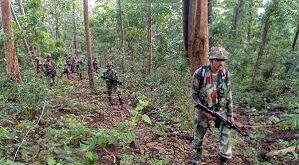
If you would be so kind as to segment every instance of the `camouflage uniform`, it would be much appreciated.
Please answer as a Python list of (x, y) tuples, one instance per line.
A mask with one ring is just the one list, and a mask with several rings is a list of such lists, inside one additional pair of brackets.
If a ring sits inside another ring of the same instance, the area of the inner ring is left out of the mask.
[(69, 78), (71, 77), (69, 77), (71, 73), (71, 62), (70, 57), (67, 57), (65, 61), (64, 68), (64, 69), (60, 76), (61, 77), (64, 75), (62, 74), (66, 74), (68, 79)]
[(42, 64), (41, 64), (39, 59), (37, 58), (35, 58), (36, 72), (38, 74), (42, 73), (43, 69), (43, 68)]
[(97, 73), (98, 73), (98, 64), (96, 60), (96, 58), (93, 58), (92, 64), (93, 66), (93, 71)]
[(52, 83), (51, 84), (55, 83), (56, 71), (55, 65), (54, 64), (51, 60), (50, 57), (47, 57), (47, 58), (43, 65), (44, 69), (45, 75), (52, 80)]
[[(107, 90), (108, 96), (108, 100), (111, 105), (112, 103), (112, 99), (111, 97), (112, 91), (115, 91), (117, 94), (120, 102), (122, 105), (121, 92), (120, 88), (119, 88), (117, 83), (111, 81), (106, 79), (105, 81), (106, 83)], [(117, 80), (117, 78), (116, 71), (112, 69), (110, 70), (106, 69), (103, 73), (103, 76), (110, 79)]]
[[(232, 97), (231, 91), (230, 76), (228, 70), (225, 69), (221, 72), (215, 74), (211, 72), (211, 65), (206, 65), (199, 68), (195, 71), (193, 75), (192, 86), (192, 97), (194, 104), (200, 103), (224, 117), (225, 119), (229, 116), (233, 116)], [(208, 119), (203, 115), (202, 110), (195, 108), (194, 129), (194, 138), (193, 136), (192, 147), (198, 152), (193, 155), (193, 159), (200, 159), (201, 154), (203, 149), (202, 142), (209, 125)], [(228, 159), (232, 157), (232, 152), (230, 140), (230, 129), (226, 126), (221, 123), (219, 127), (220, 131), (220, 148), (219, 154), (221, 158)], [(214, 59), (211, 53), (219, 53), (219, 48), (216, 52), (212, 49), (210, 53), (210, 59)], [(228, 58), (223, 58), (224, 61)]]

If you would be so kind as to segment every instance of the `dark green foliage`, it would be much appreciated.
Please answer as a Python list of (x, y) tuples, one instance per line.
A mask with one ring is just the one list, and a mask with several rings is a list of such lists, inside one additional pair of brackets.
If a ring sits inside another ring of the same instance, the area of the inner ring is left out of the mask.
[[(30, 73), (28, 74), (24, 74), (28, 76), (28, 79), (26, 79), (26, 76), (24, 77), (22, 83), (18, 84), (10, 80), (4, 78), (0, 79), (0, 88), (1, 94), (0, 96), (1, 118), (5, 118), (5, 116), (14, 113), (22, 113), (21, 116), (28, 117), (41, 110), (45, 100), (47, 100), (51, 93), (48, 86), (47, 82), (35, 77)], [(29, 79), (29, 76), (34, 77)]]

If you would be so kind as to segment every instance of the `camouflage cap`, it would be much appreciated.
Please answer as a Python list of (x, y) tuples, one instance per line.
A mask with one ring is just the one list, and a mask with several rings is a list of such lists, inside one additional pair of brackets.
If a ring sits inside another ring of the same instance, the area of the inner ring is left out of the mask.
[(228, 58), (228, 54), (229, 54), (226, 50), (225, 48), (221, 47), (212, 47), (210, 50), (209, 55), (209, 59), (214, 59), (227, 60)]
[(109, 66), (113, 66), (113, 63), (110, 61), (109, 61), (106, 66), (108, 67)]

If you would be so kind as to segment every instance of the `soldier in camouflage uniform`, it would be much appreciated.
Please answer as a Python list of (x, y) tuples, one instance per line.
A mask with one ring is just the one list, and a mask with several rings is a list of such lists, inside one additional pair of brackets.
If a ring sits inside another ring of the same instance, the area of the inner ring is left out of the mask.
[[(199, 103), (218, 113), (223, 117), (233, 123), (234, 123), (233, 113), (232, 98), (231, 90), (230, 77), (229, 73), (227, 69), (225, 69), (224, 64), (227, 59), (228, 52), (224, 48), (220, 47), (214, 47), (210, 49), (209, 58), (210, 64), (201, 67), (196, 70), (193, 75), (192, 84), (192, 98), (195, 105)], [(192, 146), (195, 151), (192, 156), (191, 164), (200, 164), (201, 156), (203, 147), (202, 145), (205, 134), (211, 123), (211, 121), (215, 121), (215, 118), (200, 109), (195, 108), (194, 131)], [(220, 138), (219, 140), (220, 144), (219, 153), (220, 157), (221, 165), (226, 165), (228, 159), (232, 158), (232, 152), (230, 140), (230, 129), (226, 126), (220, 123), (219, 127), (220, 133)]]
[(71, 60), (70, 56), (66, 56), (65, 60), (64, 69), (62, 73), (60, 74), (60, 78), (64, 75), (62, 74), (66, 74), (68, 79), (70, 79), (71, 69), (71, 64), (72, 66), (71, 61)]
[(95, 57), (93, 57), (92, 63), (93, 67), (93, 71), (96, 73), (98, 73), (98, 68), (99, 70), (98, 65), (97, 61)]
[(42, 73), (43, 69), (43, 66), (39, 59), (37, 57), (35, 58), (36, 72), (38, 76), (40, 73)]
[(49, 84), (52, 85), (55, 83), (56, 72), (56, 68), (54, 64), (50, 55), (47, 55), (46, 58), (45, 62), (43, 64), (45, 75), (53, 81)]
[(119, 99), (120, 104), (123, 104), (121, 96), (121, 92), (120, 88), (119, 88), (117, 83), (112, 81), (111, 80), (117, 80), (117, 75), (115, 70), (111, 68), (113, 67), (113, 66), (112, 62), (108, 62), (106, 67), (108, 68), (103, 72), (103, 77), (111, 79), (110, 81), (109, 79), (108, 81), (108, 79), (104, 79), (106, 83), (107, 90), (108, 96), (109, 105), (112, 105), (112, 99), (111, 97), (112, 91), (116, 91), (117, 94)]

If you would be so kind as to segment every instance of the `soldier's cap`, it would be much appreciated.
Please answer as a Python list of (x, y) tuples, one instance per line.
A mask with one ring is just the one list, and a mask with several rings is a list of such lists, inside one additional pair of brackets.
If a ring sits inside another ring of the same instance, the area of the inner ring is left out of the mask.
[(46, 58), (52, 58), (51, 55), (52, 54), (47, 53), (46, 56)]
[(113, 63), (112, 62), (108, 62), (106, 66), (106, 67), (113, 66)]
[(229, 54), (226, 50), (225, 48), (221, 47), (212, 47), (210, 50), (209, 54), (209, 58), (210, 60), (214, 59), (223, 60), (227, 60), (228, 58), (228, 54)]

